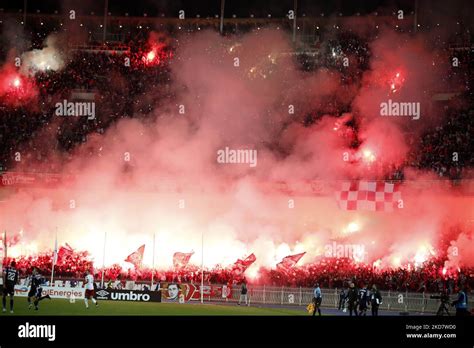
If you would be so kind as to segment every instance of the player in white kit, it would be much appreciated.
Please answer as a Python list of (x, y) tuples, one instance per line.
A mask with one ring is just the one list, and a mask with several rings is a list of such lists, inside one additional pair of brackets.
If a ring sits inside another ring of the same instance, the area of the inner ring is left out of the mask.
[(85, 284), (85, 297), (84, 299), (87, 310), (89, 308), (88, 301), (88, 299), (91, 299), (93, 303), (94, 303), (96, 307), (98, 306), (98, 302), (95, 298), (94, 279), (93, 275), (88, 271), (86, 271)]

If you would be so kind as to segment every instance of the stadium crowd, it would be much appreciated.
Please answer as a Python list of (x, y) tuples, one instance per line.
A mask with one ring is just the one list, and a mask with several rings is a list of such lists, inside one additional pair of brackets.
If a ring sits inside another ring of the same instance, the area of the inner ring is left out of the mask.
[[(65, 69), (58, 71), (48, 70), (35, 72), (34, 76), (22, 78), (21, 83), (31, 82), (38, 92), (23, 96), (22, 85), (0, 96), (0, 172), (14, 169), (18, 171), (57, 172), (54, 161), (49, 160), (52, 153), (62, 153), (66, 161), (69, 157), (69, 151), (79, 144), (87, 141), (88, 134), (102, 133), (112, 124), (120, 118), (135, 117), (146, 117), (160, 102), (149, 98), (151, 89), (155, 91), (154, 98), (159, 99), (166, 96), (168, 89), (163, 87), (170, 82), (167, 64), (172, 51), (158, 40), (155, 44), (153, 59), (148, 59), (147, 53), (154, 48), (144, 39), (129, 43), (124, 51), (102, 46), (97, 51), (75, 50), (69, 51)], [(75, 91), (93, 94), (97, 106), (95, 119), (79, 118), (63, 118), (59, 123), (55, 115), (55, 105), (58, 101), (74, 99), (73, 95)], [(57, 133), (56, 137), (51, 138), (52, 143), (45, 144), (45, 138), (36, 136), (45, 132)], [(14, 159), (17, 152), (24, 154), (25, 168), (19, 167)], [(18, 98), (25, 98), (24, 102), (18, 102)], [(131, 62), (127, 67), (126, 58)], [(114, 81), (110, 82), (111, 75)]]
[[(470, 152), (474, 146), (472, 135), (474, 131), (474, 126), (473, 121), (474, 111), (472, 110), (455, 111), (453, 110), (447, 111), (448, 116), (445, 123), (437, 127), (430, 133), (425, 134), (421, 139), (420, 148), (416, 155), (415, 160), (409, 164), (419, 168), (425, 168), (433, 171), (441, 178), (449, 178), (455, 180), (460, 179), (465, 176), (463, 172), (465, 168), (471, 168), (474, 164), (474, 159)], [(457, 153), (457, 159), (453, 160), (454, 153)]]
[[(13, 92), (0, 97), (0, 171), (15, 170), (19, 171), (58, 172), (56, 161), (50, 161), (51, 155), (56, 159), (59, 152), (67, 160), (76, 146), (87, 141), (89, 135), (103, 132), (120, 118), (155, 117), (151, 112), (173, 96), (168, 63), (172, 60), (173, 52), (177, 43), (162, 35), (150, 40), (145, 30), (137, 35), (125, 38), (120, 47), (97, 45), (98, 49), (71, 49), (66, 54), (65, 68), (59, 71), (49, 70), (37, 73), (29, 78), (38, 91), (34, 102), (18, 103)], [(473, 165), (472, 156), (467, 156), (474, 145), (471, 135), (474, 127), (471, 106), (474, 101), (469, 91), (462, 96), (468, 103), (462, 107), (446, 108), (444, 122), (422, 136), (420, 146), (413, 146), (414, 151), (407, 162), (392, 168), (384, 168), (386, 179), (404, 180), (403, 168), (409, 166), (430, 170), (444, 178), (457, 179), (469, 177), (472, 173), (464, 169)], [(345, 52), (359, 58), (357, 68), (341, 75), (341, 83), (350, 86), (360, 80), (363, 72), (369, 69), (370, 50), (368, 44), (353, 34), (342, 31), (334, 39), (324, 42), (323, 46), (313, 46), (319, 52), (316, 65), (334, 69), (341, 65), (336, 62), (341, 58), (338, 52)], [(86, 118), (63, 118), (60, 122), (54, 116), (54, 105), (59, 100), (70, 99), (74, 90), (93, 93), (96, 101), (96, 117), (93, 121)], [(336, 115), (349, 111), (351, 104), (342, 105), (340, 101), (326, 100), (326, 106), (334, 104), (332, 112)], [(13, 159), (18, 152), (23, 153), (23, 168)], [(466, 81), (466, 91), (472, 84), (472, 73), (463, 77)], [(37, 137), (44, 132), (58, 135), (54, 137)], [(458, 152), (459, 160), (453, 162), (452, 153)], [(125, 65), (125, 58), (130, 59), (130, 66)], [(304, 62), (300, 62), (302, 70), (307, 69)], [(147, 54), (154, 48), (152, 59)]]
[[(446, 289), (452, 293), (461, 286), (466, 286), (470, 289), (474, 289), (474, 268), (463, 268), (456, 271), (443, 272), (444, 262), (441, 258), (429, 260), (418, 266), (378, 269), (371, 265), (355, 262), (351, 259), (345, 258), (324, 258), (315, 263), (284, 269), (259, 268), (258, 277), (250, 278), (247, 274), (235, 274), (230, 267), (226, 268), (218, 266), (212, 269), (204, 269), (204, 283), (209, 284), (239, 284), (244, 278), (253, 284), (276, 286), (299, 287), (312, 287), (318, 282), (322, 288), (339, 288), (346, 287), (352, 282), (359, 286), (366, 284), (375, 284), (382, 290), (436, 293)], [(151, 268), (131, 268), (125, 269), (116, 264), (104, 269), (93, 268), (93, 263), (86, 251), (80, 252), (75, 251), (70, 254), (61, 257), (55, 265), (55, 279), (81, 280), (87, 270), (94, 270), (96, 279), (100, 280), (104, 272), (104, 282), (114, 281), (121, 281), (125, 286), (125, 281), (130, 280), (137, 282), (150, 282), (152, 278), (152, 272)], [(179, 269), (155, 270), (153, 276), (154, 281), (200, 284), (201, 280), (201, 269), (193, 264)], [(53, 257), (49, 253), (39, 255), (35, 257), (23, 257), (16, 258), (17, 266), (22, 277), (29, 275), (33, 268), (37, 268), (41, 274), (46, 275), (51, 273)], [(5, 267), (12, 259), (4, 259)]]
[[(58, 72), (46, 71), (29, 78), (38, 89), (35, 103), (11, 103), (12, 94), (0, 96), (0, 171), (17, 170), (48, 172), (57, 172), (56, 163), (49, 160), (51, 154), (60, 151), (67, 160), (75, 146), (86, 141), (89, 134), (102, 133), (115, 122), (122, 118), (148, 117), (155, 108), (164, 100), (171, 97), (168, 61), (172, 56), (173, 48), (160, 46), (155, 63), (151, 64), (146, 58), (152, 47), (144, 34), (124, 42), (125, 51), (103, 48), (92, 51), (88, 50), (73, 50), (68, 55), (65, 69)], [(341, 287), (351, 281), (358, 283), (376, 284), (383, 290), (423, 291), (436, 292), (442, 287), (453, 289), (461, 283), (474, 287), (474, 269), (464, 269), (452, 276), (441, 274), (444, 264), (442, 260), (436, 260), (425, 263), (422, 267), (407, 269), (376, 270), (371, 266), (356, 264), (344, 259), (327, 259), (317, 263), (287, 270), (261, 269), (254, 282), (271, 285), (312, 287), (318, 281), (322, 287)], [(468, 155), (474, 146), (472, 136), (474, 129), (473, 106), (474, 100), (470, 93), (463, 95), (468, 104), (462, 107), (445, 109), (446, 116), (442, 124), (424, 134), (405, 165), (392, 167), (386, 179), (403, 180), (403, 166), (410, 166), (434, 171), (440, 178), (461, 179), (472, 175), (465, 169), (474, 166), (474, 158)], [(332, 51), (338, 58), (338, 52), (349, 52), (360, 58), (359, 66), (363, 69), (355, 69), (353, 73), (342, 77), (343, 83), (352, 84), (368, 66), (369, 47), (351, 35), (341, 35), (325, 47), (320, 47), (321, 52), (325, 53), (325, 59), (319, 63), (330, 68), (337, 66), (332, 58)], [(54, 102), (69, 97), (74, 90), (94, 92), (97, 103), (97, 116), (95, 120), (65, 118), (59, 122), (54, 117)], [(56, 277), (82, 279), (86, 270), (93, 268), (87, 252), (76, 252), (59, 260), (55, 267)], [(154, 280), (197, 283), (202, 280), (199, 267), (189, 266), (182, 270), (154, 271)], [(124, 270), (119, 264), (104, 269), (104, 280), (121, 280), (150, 281), (152, 277), (152, 269)], [(16, 260), (22, 276), (28, 275), (35, 266), (43, 274), (51, 273), (52, 259), (50, 254), (41, 254), (34, 257), (21, 257)], [(241, 276), (237, 276), (229, 269), (217, 267), (204, 272), (205, 282), (222, 284), (241, 281)], [(25, 153), (24, 168), (15, 166), (14, 156), (18, 152)], [(58, 135), (55, 137), (37, 137), (40, 132)], [(465, 84), (472, 87), (474, 78), (468, 75)], [(335, 111), (342, 114), (347, 106), (338, 105)], [(308, 61), (302, 61), (302, 69), (310, 70)], [(131, 58), (130, 68), (124, 64), (124, 58)], [(96, 278), (101, 278), (102, 270), (96, 268)], [(459, 160), (453, 161), (453, 152), (458, 152)], [(54, 142), (46, 147), (45, 141)]]

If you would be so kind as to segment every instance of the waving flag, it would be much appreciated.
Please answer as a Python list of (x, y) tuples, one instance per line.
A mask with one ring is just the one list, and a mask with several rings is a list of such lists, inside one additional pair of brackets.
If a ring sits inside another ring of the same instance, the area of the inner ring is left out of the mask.
[(71, 255), (74, 253), (74, 249), (67, 243), (66, 242), (65, 246), (61, 246), (59, 249), (58, 254), (58, 260), (60, 260), (64, 257), (66, 257)]
[(187, 253), (177, 252), (173, 254), (173, 266), (176, 268), (183, 268), (187, 266), (191, 257), (194, 253), (194, 252)]
[(125, 261), (133, 264), (135, 268), (140, 268), (142, 263), (145, 248), (145, 244), (144, 244), (126, 258)]
[(398, 209), (398, 205), (401, 198), (401, 194), (399, 184), (377, 181), (362, 181), (343, 182), (340, 189), (336, 194), (336, 198), (341, 209), (346, 210), (390, 211)]
[(283, 258), (281, 262), (277, 264), (277, 267), (278, 269), (287, 270), (295, 266), (300, 259), (304, 256), (306, 252), (302, 252), (304, 253), (294, 254), (296, 255), (290, 255)]
[(236, 261), (232, 267), (232, 273), (235, 275), (239, 275), (243, 274), (248, 267), (256, 261), (256, 257), (253, 253), (252, 254), (247, 257), (247, 258), (243, 260), (239, 259)]

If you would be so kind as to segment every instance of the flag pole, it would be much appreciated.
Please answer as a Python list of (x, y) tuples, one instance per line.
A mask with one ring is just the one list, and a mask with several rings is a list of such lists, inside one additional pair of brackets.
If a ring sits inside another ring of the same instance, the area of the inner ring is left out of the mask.
[(106, 240), (106, 232), (104, 232), (104, 239), (103, 256), (102, 274), (101, 281), (101, 288), (105, 287), (104, 286), (104, 281), (105, 263), (105, 258)]
[(151, 283), (151, 290), (153, 290), (154, 276), (154, 271), (155, 253), (155, 232), (153, 235), (153, 249), (152, 262), (152, 266)]
[(204, 265), (203, 267), (204, 261), (204, 233), (202, 229), (201, 240), (202, 243), (201, 247), (202, 251), (201, 266), (201, 285), (200, 289), (201, 305), (203, 302), (203, 294), (204, 278), (203, 273), (204, 275)]
[(53, 253), (53, 257), (52, 268), (51, 275), (50, 286), (53, 286), (54, 273), (54, 269), (57, 257), (57, 227), (56, 229), (55, 244), (55, 248)]

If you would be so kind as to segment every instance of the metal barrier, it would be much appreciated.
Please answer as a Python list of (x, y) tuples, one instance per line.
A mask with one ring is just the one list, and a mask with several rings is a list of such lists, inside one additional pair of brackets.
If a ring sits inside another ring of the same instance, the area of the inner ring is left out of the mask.
[[(258, 286), (249, 285), (248, 290), (248, 299), (250, 304), (267, 304), (291, 306), (302, 306), (306, 307), (313, 299), (313, 289), (309, 288), (296, 287)], [(431, 299), (429, 293), (418, 293), (398, 291), (380, 291), (382, 298), (382, 303), (378, 309), (383, 310), (397, 312), (401, 312), (424, 313), (433, 314), (437, 312), (440, 302), (436, 299)], [(339, 294), (341, 289), (321, 289), (323, 299), (321, 305), (322, 308), (338, 308), (339, 302)], [(222, 296), (210, 295), (204, 296), (204, 301), (211, 302), (238, 302), (240, 298), (240, 286), (233, 286), (230, 298), (223, 298)], [(149, 282), (130, 282), (126, 288), (132, 290), (143, 290), (143, 286), (151, 287)], [(70, 280), (55, 280), (55, 286), (60, 286), (69, 285)], [(82, 281), (79, 280), (77, 286), (82, 288)], [(20, 284), (24, 283), (24, 279), (20, 279)]]
[[(306, 307), (313, 300), (313, 289), (307, 288), (271, 287), (265, 286), (249, 286), (248, 291), (248, 297), (250, 304), (270, 304), (292, 306), (302, 306)], [(439, 300), (429, 298), (431, 294), (406, 292), (381, 291), (382, 303), (378, 309), (396, 312), (428, 313), (435, 314), (439, 306)], [(323, 298), (321, 308), (338, 308), (339, 302), (339, 295), (340, 289), (321, 289)], [(219, 297), (207, 297), (205, 301), (222, 302), (237, 302), (240, 297), (240, 287), (232, 288), (232, 294), (230, 298), (226, 299)]]

